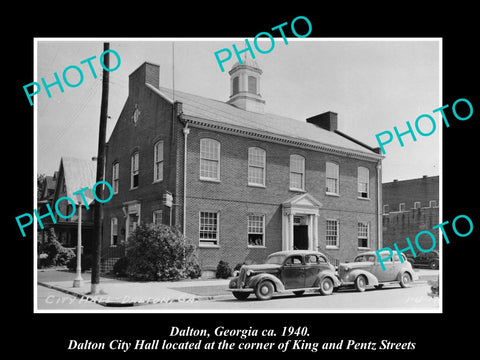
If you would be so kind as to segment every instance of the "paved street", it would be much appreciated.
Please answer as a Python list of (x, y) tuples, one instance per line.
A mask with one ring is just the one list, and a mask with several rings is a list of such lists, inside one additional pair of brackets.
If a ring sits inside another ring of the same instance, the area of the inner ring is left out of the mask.
[(438, 278), (438, 270), (416, 270), (421, 279), (406, 290), (395, 284), (386, 286), (381, 289), (371, 289), (360, 293), (351, 288), (343, 288), (329, 296), (322, 296), (312, 290), (307, 291), (303, 296), (297, 297), (290, 293), (281, 294), (268, 301), (258, 301), (253, 294), (245, 301), (236, 300), (227, 289), (228, 281), (221, 279), (168, 282), (132, 282), (109, 278), (102, 278), (101, 283), (105, 294), (92, 297), (93, 302), (87, 300), (90, 287), (88, 274), (84, 274), (85, 284), (79, 288), (72, 288), (74, 273), (62, 270), (38, 271), (38, 280), (42, 285), (38, 284), (38, 310), (69, 310), (132, 311), (224, 311), (231, 310), (268, 311), (337, 311), (341, 312), (356, 311), (419, 311), (434, 312), (439, 310), (439, 299), (428, 296), (431, 289), (426, 281)]
[(158, 309), (207, 310), (261, 310), (274, 311), (329, 310), (345, 312), (359, 310), (390, 311), (388, 310), (434, 311), (439, 309), (439, 302), (438, 298), (433, 299), (426, 294), (430, 291), (430, 286), (424, 283), (405, 289), (394, 285), (377, 290), (373, 289), (360, 293), (353, 290), (342, 290), (330, 296), (323, 296), (316, 294), (306, 294), (300, 297), (293, 295), (279, 295), (268, 301), (258, 301), (253, 294), (245, 301), (236, 300), (233, 296), (227, 296), (211, 301), (206, 301), (164, 304), (156, 304), (133, 307), (131, 309), (142, 311)]

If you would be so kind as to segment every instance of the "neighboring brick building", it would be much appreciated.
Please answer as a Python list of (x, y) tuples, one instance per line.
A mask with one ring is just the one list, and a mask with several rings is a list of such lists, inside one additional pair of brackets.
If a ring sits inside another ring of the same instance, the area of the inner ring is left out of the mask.
[[(111, 257), (121, 256), (121, 245), (139, 222), (177, 225), (198, 248), (198, 258), (203, 269), (213, 269), (221, 259), (233, 265), (243, 262), (262, 262), (269, 253), (283, 249), (302, 248), (319, 249), (334, 259), (351, 260), (358, 251), (381, 248), (381, 154), (337, 130), (337, 114), (329, 112), (312, 117), (303, 122), (263, 112), (264, 102), (259, 93), (261, 71), (253, 60), (246, 60), (243, 65), (235, 64), (231, 71), (231, 93), (229, 101), (223, 102), (165, 88), (159, 86), (159, 66), (145, 62), (130, 75), (128, 97), (107, 145), (106, 178), (113, 186), (115, 195), (104, 207), (104, 251)], [(172, 215), (163, 202), (163, 197), (168, 191), (173, 197)]]
[[(435, 235), (437, 244), (435, 248), (438, 249), (439, 239), (439, 229), (432, 230), (432, 227), (441, 223), (439, 216), (439, 176), (434, 176), (430, 177), (424, 176), (421, 178), (399, 181), (395, 180), (391, 182), (383, 184), (383, 237), (384, 245), (393, 248), (395, 242), (400, 249), (404, 248), (408, 245), (406, 239), (408, 237), (414, 245), (416, 235), (421, 231), (427, 230)], [(419, 242), (424, 249), (429, 249), (433, 243), (427, 233), (419, 238)]]

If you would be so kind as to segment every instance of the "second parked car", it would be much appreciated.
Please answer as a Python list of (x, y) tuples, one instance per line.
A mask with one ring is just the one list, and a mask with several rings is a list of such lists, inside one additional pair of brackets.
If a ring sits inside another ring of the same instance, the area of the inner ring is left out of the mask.
[[(389, 260), (383, 262), (385, 269), (384, 271), (374, 251), (370, 251), (359, 254), (355, 257), (354, 262), (348, 263), (340, 263), (338, 270), (339, 277), (343, 285), (354, 285), (358, 291), (365, 291), (368, 286), (382, 287), (385, 284), (392, 283), (396, 283), (403, 287), (409, 287), (413, 280), (418, 280), (418, 276), (413, 270), (410, 262), (408, 262), (404, 254), (401, 254), (403, 263), (396, 252), (393, 255)], [(386, 258), (391, 254), (387, 251), (384, 251), (379, 254), (382, 258)]]

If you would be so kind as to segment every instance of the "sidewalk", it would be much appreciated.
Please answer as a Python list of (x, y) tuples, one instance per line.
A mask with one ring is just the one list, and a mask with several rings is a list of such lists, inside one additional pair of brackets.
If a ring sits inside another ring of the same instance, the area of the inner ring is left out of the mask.
[(100, 277), (100, 283), (98, 287), (98, 294), (94, 295), (89, 295), (91, 284), (90, 278), (92, 273), (88, 272), (82, 273), (83, 285), (77, 288), (73, 288), (73, 281), (76, 277), (76, 273), (65, 270), (60, 270), (48, 269), (46, 270), (38, 270), (38, 275), (37, 284), (44, 286), (75, 296), (85, 301), (91, 301), (106, 306), (123, 307), (158, 303), (189, 302), (208, 300), (226, 297), (232, 297), (231, 292), (227, 290), (229, 280), (221, 279), (212, 279), (206, 280), (202, 279), (156, 282), (138, 282), (116, 279), (108, 277)]
[[(74, 272), (63, 270), (48, 269), (37, 271), (37, 283), (44, 286), (75, 296), (85, 301), (91, 301), (106, 306), (119, 307), (161, 303), (184, 302), (191, 302), (233, 297), (231, 292), (227, 290), (229, 281), (224, 279), (197, 279), (193, 280), (138, 282), (130, 281), (108, 277), (100, 277), (99, 293), (95, 295), (89, 295), (91, 282), (90, 283), (91, 272), (82, 273), (84, 281), (82, 286), (78, 288), (73, 288), (73, 280), (76, 276)], [(415, 269), (419, 277), (418, 283), (424, 283), (430, 280), (438, 280), (438, 270), (420, 269)]]

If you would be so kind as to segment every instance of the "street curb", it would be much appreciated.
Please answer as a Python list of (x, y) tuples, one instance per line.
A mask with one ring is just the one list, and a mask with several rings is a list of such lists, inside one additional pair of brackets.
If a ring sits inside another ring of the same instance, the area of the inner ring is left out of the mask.
[(57, 286), (42, 282), (37, 282), (37, 284), (51, 289), (57, 290), (75, 297), (107, 307), (129, 307), (163, 303), (165, 304), (174, 303), (192, 303), (200, 301), (206, 301), (213, 300), (230, 297), (230, 294), (220, 295), (198, 296), (190, 298), (179, 297), (166, 299), (167, 300), (157, 301), (149, 300), (141, 302), (139, 301), (102, 301), (101, 299), (97, 299), (98, 295), (81, 294), (62, 287)]

